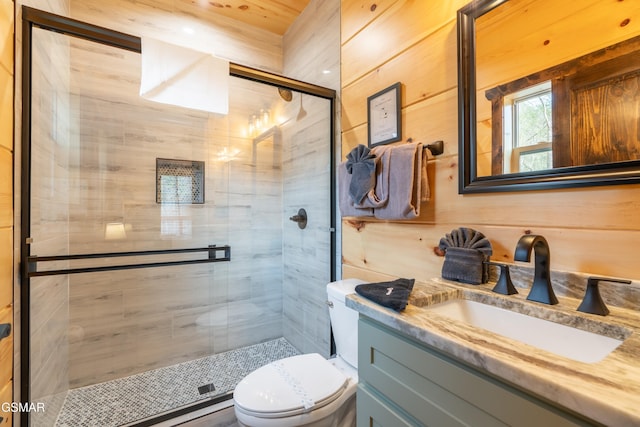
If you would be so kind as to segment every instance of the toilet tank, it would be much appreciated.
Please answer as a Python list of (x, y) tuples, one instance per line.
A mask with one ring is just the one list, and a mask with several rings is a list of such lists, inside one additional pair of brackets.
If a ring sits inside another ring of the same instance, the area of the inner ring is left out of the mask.
[(358, 279), (347, 279), (327, 284), (327, 288), (329, 311), (331, 324), (335, 342), (337, 355), (343, 359), (352, 366), (357, 368), (357, 360), (358, 312), (345, 306), (345, 299), (348, 294), (355, 293), (355, 288), (358, 284), (367, 283)]

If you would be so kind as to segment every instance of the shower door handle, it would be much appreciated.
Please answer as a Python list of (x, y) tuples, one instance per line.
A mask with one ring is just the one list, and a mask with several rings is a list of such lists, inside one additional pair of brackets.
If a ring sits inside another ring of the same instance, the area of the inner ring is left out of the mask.
[(10, 323), (6, 323), (4, 324), (0, 324), (0, 341), (5, 338), (9, 336), (11, 332), (11, 325)]

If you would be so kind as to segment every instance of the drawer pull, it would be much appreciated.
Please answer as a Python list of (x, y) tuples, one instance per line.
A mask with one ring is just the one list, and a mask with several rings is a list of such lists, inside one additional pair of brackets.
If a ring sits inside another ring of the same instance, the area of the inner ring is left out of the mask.
[(11, 325), (10, 323), (6, 323), (4, 324), (0, 324), (0, 340), (1, 340), (9, 336), (11, 332)]

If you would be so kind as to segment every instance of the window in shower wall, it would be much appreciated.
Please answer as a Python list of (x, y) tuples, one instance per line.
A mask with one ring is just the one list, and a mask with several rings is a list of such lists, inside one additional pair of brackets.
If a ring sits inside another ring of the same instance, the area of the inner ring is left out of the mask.
[[(30, 278), (30, 401), (47, 402), (46, 414), (31, 414), (31, 425), (70, 425), (120, 425), (228, 394), (241, 377), (270, 361), (311, 349), (309, 341), (328, 356), (329, 346), (328, 316), (323, 305), (325, 286), (331, 277), (331, 99), (295, 92), (288, 102), (274, 86), (236, 77), (231, 79), (230, 115), (222, 116), (154, 103), (138, 97), (140, 54), (34, 27), (32, 41), (31, 198), (26, 205), (30, 210), (31, 256), (90, 254), (200, 247), (226, 243), (232, 246), (232, 262), (38, 277)], [(188, 159), (203, 168), (201, 176), (182, 169), (160, 174), (168, 180), (157, 184), (156, 159)], [(288, 219), (302, 206), (309, 212), (309, 226), (303, 231)], [(158, 186), (174, 202), (198, 199), (198, 203), (155, 203)], [(55, 268), (75, 268), (87, 262), (72, 260), (56, 263)], [(99, 265), (123, 264), (116, 257), (91, 261)], [(253, 115), (262, 114), (261, 129), (249, 128)], [(189, 255), (162, 255), (162, 260), (184, 259)], [(201, 195), (197, 190), (198, 175), (203, 179)], [(135, 261), (146, 262), (150, 259), (142, 256)]]

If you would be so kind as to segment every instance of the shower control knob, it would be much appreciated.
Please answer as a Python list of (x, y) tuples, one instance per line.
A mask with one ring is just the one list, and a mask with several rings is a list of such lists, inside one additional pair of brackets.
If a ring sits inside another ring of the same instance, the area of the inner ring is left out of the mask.
[(298, 211), (297, 215), (292, 216), (289, 218), (290, 220), (298, 223), (298, 228), (302, 229), (306, 228), (307, 222), (307, 215), (306, 210), (302, 208)]
[(326, 301), (326, 304), (330, 307), (328, 308), (333, 308), (334, 305), (332, 301)]

